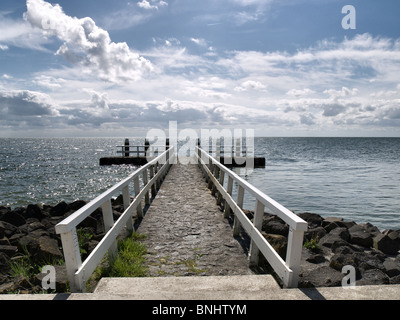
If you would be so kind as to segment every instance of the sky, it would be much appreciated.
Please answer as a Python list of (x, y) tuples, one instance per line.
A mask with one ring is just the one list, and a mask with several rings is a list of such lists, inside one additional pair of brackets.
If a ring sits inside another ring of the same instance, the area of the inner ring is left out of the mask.
[[(150, 129), (168, 129), (169, 121), (176, 121), (179, 129), (253, 129), (257, 136), (400, 136), (400, 4), (399, 0), (200, 0), (56, 0), (52, 2), (41, 0), (1, 0), (0, 5), (0, 137), (128, 137), (145, 135)], [(342, 10), (347, 5), (351, 5), (352, 10)]]

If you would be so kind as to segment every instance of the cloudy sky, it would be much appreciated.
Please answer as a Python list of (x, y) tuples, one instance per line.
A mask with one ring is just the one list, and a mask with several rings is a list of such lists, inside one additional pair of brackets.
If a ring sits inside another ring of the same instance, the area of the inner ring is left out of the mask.
[[(400, 2), (396, 0), (202, 0), (55, 0), (51, 2), (40, 0), (1, 0), (0, 5), (0, 137), (52, 136), (128, 136), (143, 135), (151, 128), (167, 128), (170, 121), (178, 121), (178, 128), (232, 128), (254, 129), (257, 135), (266, 136), (400, 136)], [(355, 21), (348, 11), (342, 14), (342, 8), (349, 3), (355, 8)], [(342, 25), (343, 18), (346, 23), (355, 22), (355, 29), (345, 29)]]

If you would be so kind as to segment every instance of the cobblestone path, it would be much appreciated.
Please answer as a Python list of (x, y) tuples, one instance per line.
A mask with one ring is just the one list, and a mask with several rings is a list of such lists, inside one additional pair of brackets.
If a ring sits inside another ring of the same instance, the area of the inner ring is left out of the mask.
[(223, 218), (223, 213), (216, 204), (216, 199), (212, 195), (197, 165), (174, 164), (171, 168), (158, 193), (137, 229), (138, 233), (147, 235), (145, 243), (149, 252), (146, 257), (150, 270), (150, 276), (180, 276), (203, 275), (241, 275), (252, 274), (247, 261), (246, 246), (240, 245), (241, 241), (233, 237), (229, 219)]

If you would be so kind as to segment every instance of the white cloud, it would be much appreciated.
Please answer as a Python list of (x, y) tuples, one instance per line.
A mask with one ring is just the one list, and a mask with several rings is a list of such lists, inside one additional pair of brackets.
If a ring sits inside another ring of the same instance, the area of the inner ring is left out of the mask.
[(262, 90), (266, 89), (266, 86), (259, 81), (249, 80), (248, 80), (244, 82), (239, 86), (235, 87), (234, 91), (241, 92), (251, 90)]
[(23, 20), (15, 20), (8, 17), (7, 14), (0, 12), (0, 50), (4, 51), (9, 49), (10, 46), (13, 46), (21, 48), (25, 48), (43, 51), (48, 51), (44, 46), (45, 44), (49, 43), (48, 39), (41, 34), (43, 33), (38, 30), (33, 29), (30, 24)]
[(158, 10), (159, 7), (163, 7), (168, 6), (168, 3), (164, 1), (159, 1), (159, 2), (152, 0), (151, 2), (156, 4), (150, 4), (150, 2), (146, 0), (143, 0), (139, 2), (138, 1), (137, 6), (143, 9), (150, 10), (154, 9), (157, 10)]
[(57, 52), (72, 64), (85, 68), (87, 72), (91, 72), (103, 80), (113, 82), (117, 82), (135, 80), (141, 79), (144, 75), (152, 70), (152, 66), (151, 62), (135, 53), (131, 51), (126, 43), (115, 43), (111, 41), (108, 32), (98, 27), (92, 19), (88, 17), (81, 19), (71, 17), (65, 14), (59, 5), (53, 5), (42, 0), (27, 0), (27, 11), (25, 15), (26, 19), (34, 26), (41, 29), (49, 36), (55, 36), (64, 42)]
[(202, 47), (206, 47), (207, 45), (207, 41), (205, 39), (201, 38), (191, 38), (190, 40), (197, 45)]

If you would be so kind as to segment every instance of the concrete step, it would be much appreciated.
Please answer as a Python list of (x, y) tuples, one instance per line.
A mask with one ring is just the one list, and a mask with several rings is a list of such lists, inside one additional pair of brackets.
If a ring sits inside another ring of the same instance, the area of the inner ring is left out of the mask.
[(182, 300), (203, 300), (207, 299), (211, 300), (252, 299), (256, 298), (261, 292), (272, 292), (281, 290), (279, 286), (271, 275), (242, 275), (238, 276), (198, 276), (176, 277), (154, 277), (132, 278), (102, 278), (94, 291), (94, 295), (124, 296), (133, 299), (156, 300)]
[(353, 288), (332, 287), (295, 289), (281, 289), (271, 275), (242, 275), (240, 276), (161, 277), (133, 278), (102, 278), (99, 283), (94, 293), (50, 294), (18, 294), (0, 295), (0, 300), (122, 300), (223, 300), (227, 301), (234, 300), (353, 300), (400, 300), (400, 285), (357, 286)]

